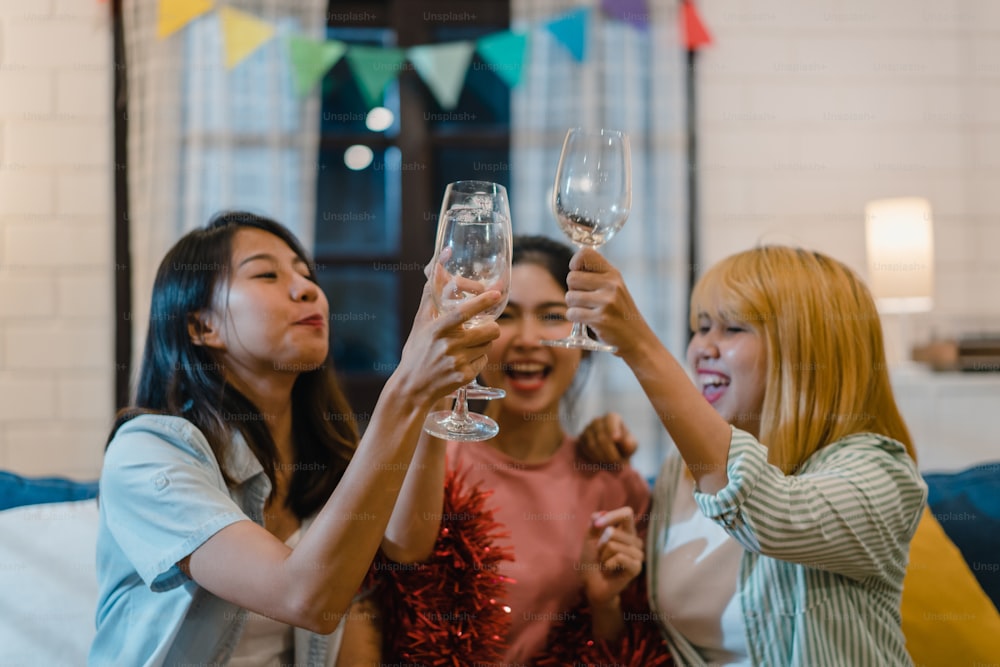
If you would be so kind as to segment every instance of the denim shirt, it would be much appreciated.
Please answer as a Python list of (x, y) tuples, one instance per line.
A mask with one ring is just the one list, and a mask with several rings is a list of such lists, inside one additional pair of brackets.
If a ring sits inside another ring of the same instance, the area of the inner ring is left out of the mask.
[[(177, 564), (222, 528), (247, 518), (263, 526), (263, 509), (271, 487), (261, 465), (240, 436), (233, 439), (226, 465), (234, 486), (227, 488), (222, 472), (205, 437), (191, 422), (179, 417), (141, 415), (122, 425), (107, 448), (99, 488), (100, 515), (97, 540), (98, 600), (95, 636), (87, 663), (93, 667), (118, 666), (226, 665), (240, 639), (247, 611), (210, 593), (181, 572)], [(332, 663), (342, 626), (330, 636), (323, 636), (295, 628), (295, 665), (319, 667)]]

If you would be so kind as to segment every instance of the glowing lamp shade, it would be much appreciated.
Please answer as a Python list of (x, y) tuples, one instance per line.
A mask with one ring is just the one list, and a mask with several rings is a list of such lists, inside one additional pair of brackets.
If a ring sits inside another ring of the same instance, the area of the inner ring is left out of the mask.
[(867, 204), (865, 211), (867, 264), (870, 288), (880, 310), (887, 313), (900, 313), (930, 311), (933, 301), (933, 230), (930, 203), (924, 198), (894, 198), (873, 201)]

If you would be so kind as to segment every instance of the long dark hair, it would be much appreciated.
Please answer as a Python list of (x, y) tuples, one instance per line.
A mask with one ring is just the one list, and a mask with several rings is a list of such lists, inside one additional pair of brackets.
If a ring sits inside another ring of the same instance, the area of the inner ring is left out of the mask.
[[(241, 228), (256, 228), (282, 239), (309, 267), (309, 277), (315, 279), (314, 269), (299, 241), (289, 230), (276, 221), (244, 211), (228, 211), (216, 215), (205, 227), (190, 232), (180, 239), (161, 261), (153, 288), (148, 332), (132, 407), (120, 411), (107, 442), (113, 438), (118, 428), (133, 417), (150, 413), (184, 417), (200, 429), (208, 441), (228, 483), (232, 483), (225, 466), (229, 444), (236, 433), (241, 434), (271, 481), (273, 499), (276, 488), (277, 451), (264, 416), (256, 405), (225, 380), (220, 361), (208, 348), (192, 343), (187, 323), (193, 314), (212, 306), (214, 294), (230, 280), (232, 240)], [(358, 444), (358, 430), (350, 408), (337, 382), (329, 355), (323, 366), (299, 374), (292, 391), (295, 462), (286, 504), (301, 519), (317, 511), (333, 492)]]

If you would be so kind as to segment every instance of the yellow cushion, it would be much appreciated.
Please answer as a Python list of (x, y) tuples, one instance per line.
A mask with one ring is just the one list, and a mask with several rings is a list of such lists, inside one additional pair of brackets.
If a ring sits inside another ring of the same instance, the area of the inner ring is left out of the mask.
[(1000, 614), (982, 589), (958, 550), (929, 510), (925, 510), (910, 546), (910, 558), (904, 582), (902, 601), (902, 626), (910, 653), (916, 667), (952, 667), (960, 665), (993, 664), (1000, 660)]

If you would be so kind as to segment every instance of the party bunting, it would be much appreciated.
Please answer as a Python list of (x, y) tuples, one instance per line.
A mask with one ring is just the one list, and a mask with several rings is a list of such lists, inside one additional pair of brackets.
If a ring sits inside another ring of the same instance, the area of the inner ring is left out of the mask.
[(647, 0), (602, 0), (601, 5), (602, 9), (606, 15), (616, 18), (633, 26), (638, 29), (645, 29), (650, 24), (650, 11)]
[(547, 28), (570, 52), (577, 62), (583, 62), (586, 56), (587, 28), (590, 10), (584, 8), (569, 12), (549, 22)]
[(347, 44), (337, 40), (318, 41), (296, 36), (292, 36), (289, 40), (289, 51), (294, 73), (294, 80), (296, 92), (301, 96), (309, 93), (315, 85), (343, 56), (347, 50)]
[[(292, 35), (288, 42), (295, 88), (298, 95), (307, 95), (322, 78), (325, 87), (335, 85), (323, 75), (346, 56), (358, 88), (369, 108), (380, 103), (386, 85), (398, 76), (406, 57), (443, 108), (453, 109), (460, 97), (473, 52), (477, 52), (491, 70), (511, 89), (520, 83), (528, 44), (528, 34), (500, 31), (474, 41), (414, 46), (408, 50), (348, 44), (338, 40), (318, 41)], [(223, 6), (220, 11), (227, 70), (233, 68), (274, 36), (275, 28), (270, 24), (244, 12)], [(590, 8), (580, 8), (553, 18), (543, 24), (579, 63), (586, 59)], [(158, 36), (163, 39), (214, 7), (214, 0), (158, 0)], [(600, 0), (602, 13), (641, 29), (647, 28), (651, 21), (649, 0)], [(694, 50), (711, 43), (712, 39), (691, 0), (680, 0), (682, 38), (688, 50)]]
[(429, 45), (413, 47), (407, 50), (407, 57), (443, 109), (450, 110), (457, 105), (464, 83), (468, 68), (476, 46), (471, 42), (452, 42), (438, 45)]
[(158, 7), (157, 32), (158, 38), (163, 38), (182, 28), (194, 19), (212, 9), (213, 5), (212, 0), (160, 0)]
[(276, 29), (270, 24), (244, 12), (227, 7), (222, 7), (219, 12), (222, 24), (226, 69), (232, 69), (250, 55), (263, 44), (272, 38)]
[(476, 49), (481, 58), (487, 63), (491, 70), (511, 88), (517, 86), (521, 79), (522, 69), (527, 43), (527, 38), (525, 34), (503, 31), (480, 38), (476, 43)]
[(696, 51), (701, 47), (712, 43), (712, 39), (693, 4), (690, 0), (683, 0), (682, 5), (682, 18), (681, 25), (683, 32), (683, 39), (688, 51)]
[(380, 103), (384, 88), (392, 80), (398, 76), (402, 64), (405, 59), (405, 54), (402, 49), (361, 46), (351, 46), (347, 53), (346, 57), (368, 108), (372, 108)]

